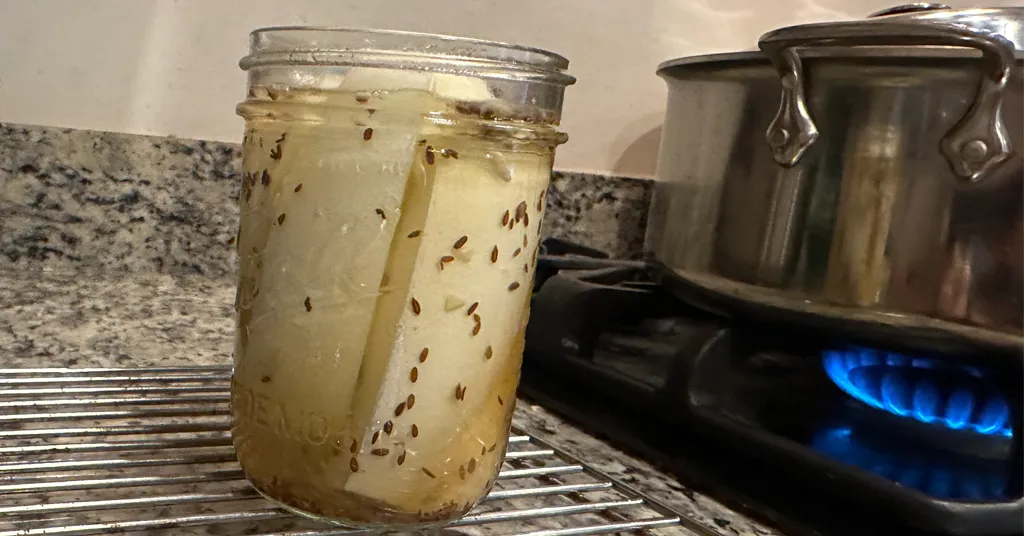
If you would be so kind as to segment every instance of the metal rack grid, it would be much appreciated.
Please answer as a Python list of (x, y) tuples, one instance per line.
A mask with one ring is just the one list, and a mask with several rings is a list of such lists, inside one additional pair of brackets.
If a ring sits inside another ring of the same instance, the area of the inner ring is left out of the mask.
[[(349, 534), (354, 532), (325, 526), (278, 509), (248, 486), (234, 456), (230, 441), (228, 411), (230, 368), (223, 367), (127, 369), (99, 368), (0, 369), (0, 536), (107, 534), (140, 531), (155, 534), (269, 534), (293, 536)], [(472, 512), (444, 530), (465, 534), (495, 535), (566, 536), (634, 532), (688, 534), (680, 514), (516, 428), (495, 490)]]

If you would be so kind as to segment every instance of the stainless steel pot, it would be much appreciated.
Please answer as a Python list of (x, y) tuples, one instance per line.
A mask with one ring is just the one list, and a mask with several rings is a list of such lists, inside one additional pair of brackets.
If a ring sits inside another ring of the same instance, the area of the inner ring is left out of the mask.
[(951, 342), (1019, 350), (1024, 342), (1024, 168), (1021, 155), (1024, 141), (1024, 8), (954, 10), (941, 6), (921, 4), (896, 8), (861, 21), (794, 26), (767, 33), (759, 41), (761, 52), (683, 58), (662, 64), (658, 72), (669, 86), (668, 107), (645, 248), (647, 256), (685, 297), (718, 309), (871, 331), (886, 337)]

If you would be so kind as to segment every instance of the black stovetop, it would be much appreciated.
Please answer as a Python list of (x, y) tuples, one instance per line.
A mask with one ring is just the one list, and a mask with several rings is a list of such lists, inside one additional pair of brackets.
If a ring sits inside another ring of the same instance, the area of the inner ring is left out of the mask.
[[(541, 253), (528, 333), (521, 392), (674, 473), (687, 488), (703, 491), (792, 535), (868, 534), (895, 527), (905, 534), (998, 535), (1024, 533), (1020, 433), (1012, 434), (1012, 423), (1021, 421), (1020, 371), (978, 370), (965, 355), (932, 359), (876, 348), (799, 326), (723, 317), (687, 305), (652, 281), (643, 263), (608, 260), (603, 253), (549, 239)], [(1003, 384), (990, 378), (1014, 378)]]

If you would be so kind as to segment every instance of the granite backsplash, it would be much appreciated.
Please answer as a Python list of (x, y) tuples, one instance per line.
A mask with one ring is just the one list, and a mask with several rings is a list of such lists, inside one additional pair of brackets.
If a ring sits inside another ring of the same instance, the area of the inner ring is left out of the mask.
[[(238, 209), (236, 202), (241, 156), (240, 144), (0, 123), (0, 268), (76, 271), (86, 269), (106, 271), (157, 271), (170, 274), (197, 273), (213, 277), (234, 273), (234, 249), (228, 244), (237, 229)], [(640, 256), (651, 189), (650, 181), (577, 173), (555, 172), (547, 196), (548, 208), (544, 223), (545, 234), (601, 249), (618, 258), (636, 258)]]

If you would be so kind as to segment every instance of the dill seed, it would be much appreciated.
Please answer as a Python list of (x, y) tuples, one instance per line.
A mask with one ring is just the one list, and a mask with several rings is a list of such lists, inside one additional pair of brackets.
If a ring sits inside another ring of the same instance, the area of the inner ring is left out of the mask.
[(261, 183), (264, 187), (269, 185), (271, 181), (271, 177), (268, 171), (269, 170), (264, 169), (262, 172), (261, 177)]
[(510, 217), (510, 211), (506, 210), (502, 218), (502, 225), (503, 227), (508, 224)]
[(498, 250), (497, 246), (494, 246), (493, 250), (492, 248), (491, 259), (492, 263), (496, 263), (498, 258)]
[(488, 448), (488, 452), (492, 452), (494, 451), (496, 447), (496, 444), (497, 443), (493, 444), (489, 447)]
[(402, 415), (402, 414), (406, 408), (406, 402), (401, 402), (395, 409), (394, 413), (396, 417), (398, 417)]
[(277, 144), (275, 148), (270, 150), (270, 158), (276, 161), (281, 159), (282, 155), (281, 145)]
[(456, 400), (462, 400), (463, 392), (461, 385), (462, 384), (457, 384), (457, 385), (455, 389), (455, 396)]
[(479, 302), (475, 302), (468, 308), (467, 312), (467, 316), (471, 316), (477, 309), (479, 305)]
[(359, 469), (358, 460), (354, 457), (353, 456), (350, 460), (350, 464), (349, 465), (351, 472), (357, 472)]
[(529, 225), (529, 214), (525, 212), (524, 211), (523, 219), (523, 223), (524, 227), (528, 227)]
[(277, 221), (279, 225), (282, 225), (285, 220), (286, 216), (287, 215), (283, 213), (278, 216)]
[(485, 358), (489, 360), (493, 357), (493, 350), (491, 346), (487, 346), (484, 353)]
[(460, 479), (465, 480), (466, 474), (466, 470), (465, 466), (461, 465), (460, 464), (459, 471), (459, 475)]
[(363, 104), (367, 103), (369, 101), (369, 97), (365, 95), (360, 94), (355, 96), (355, 99), (358, 103)]
[(376, 111), (376, 109), (371, 108), (367, 109), (368, 115), (368, 116), (372, 116)]
[(387, 420), (383, 426), (383, 429), (384, 433), (389, 435), (392, 433), (393, 429), (393, 425), (392, 421), (388, 421)]
[(421, 307), (419, 301), (414, 298), (411, 299), (411, 304), (412, 310), (415, 315), (419, 315), (421, 312)]
[(411, 433), (412, 437), (418, 437), (419, 432), (418, 427), (415, 423), (411, 427)]
[(515, 222), (516, 224), (515, 220), (513, 220), (509, 222), (508, 226), (509, 230), (513, 230), (514, 228)]
[(529, 271), (529, 265), (524, 263), (523, 268), (524, 273), (528, 273)]
[(399, 466), (403, 464), (406, 458), (406, 454), (407, 453), (403, 452), (397, 457), (397, 463)]
[(512, 282), (508, 287), (508, 291), (513, 291), (519, 288), (521, 283), (517, 282)]
[(459, 249), (463, 247), (466, 243), (468, 241), (468, 237), (464, 235), (464, 236), (460, 237), (453, 245), (454, 250), (455, 249)]
[(380, 216), (382, 220), (386, 220), (386, 215), (383, 209), (379, 208), (376, 208), (375, 211), (376, 212), (378, 216)]
[(293, 191), (295, 192), (299, 192), (302, 188), (303, 187), (302, 183), (299, 183), (294, 189)]
[(526, 248), (528, 245), (528, 239), (527, 235), (524, 234), (523, 239), (523, 248)]
[(419, 362), (422, 363), (426, 361), (428, 356), (429, 350), (429, 349), (425, 347), (421, 352), (419, 356)]
[(428, 145), (425, 150), (425, 160), (428, 165), (434, 165), (435, 159), (432, 147)]
[(409, 394), (406, 401), (407, 408), (412, 409), (412, 406), (413, 408), (415, 402), (415, 398), (414, 394)]
[(504, 403), (502, 398), (500, 395), (496, 397), (499, 403), (499, 405), (502, 405), (502, 407)]
[(358, 441), (354, 439), (353, 439), (351, 444), (350, 447), (350, 452), (354, 454), (354, 453), (358, 452)]
[(422, 231), (418, 230), (416, 230), (411, 232), (407, 235), (408, 237), (409, 238), (414, 238), (419, 237), (422, 233)]
[(432, 478), (436, 478), (436, 476), (430, 471), (426, 468), (422, 468), (422, 472), (426, 474), (428, 477)]
[(542, 211), (543, 205), (543, 199), (544, 195), (543, 192), (539, 195), (537, 203), (536, 208), (538, 212)]
[(478, 335), (481, 329), (481, 323), (477, 322), (474, 327), (472, 331), (472, 335), (474, 336)]
[(455, 257), (448, 255), (441, 257), (440, 261), (442, 264), (447, 263), (453, 262), (455, 259)]
[(376, 444), (376, 443), (379, 439), (380, 433), (379, 431), (375, 431), (371, 438), (371, 444)]
[(515, 216), (515, 222), (518, 223), (522, 220), (526, 213), (527, 206), (525, 201), (523, 201), (516, 207)]
[(513, 258), (518, 257), (518, 256), (521, 252), (521, 248), (517, 248), (513, 253), (512, 256)]
[(476, 467), (476, 459), (472, 457), (467, 466), (467, 470), (470, 474), (474, 472)]
[(486, 445), (483, 445), (481, 448), (481, 454), (479, 455), (483, 456), (486, 455), (487, 449)]
[(378, 449), (373, 449), (371, 450), (371, 454), (377, 456), (385, 456), (390, 453), (389, 449), (385, 448), (376, 448)]
[(410, 380), (413, 384), (414, 383), (418, 380), (418, 368), (414, 366), (410, 372)]
[(304, 305), (307, 312), (309, 312), (312, 310), (311, 299), (311, 298), (307, 296), (304, 301)]
[(365, 129), (363, 133), (363, 137), (364, 141), (369, 141), (372, 137), (373, 133), (373, 129), (369, 127)]
[(261, 378), (261, 382), (264, 383), (268, 383), (271, 381), (271, 377), (269, 376), (264, 376)]

